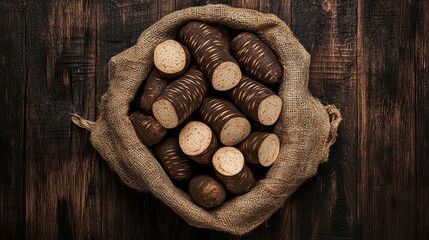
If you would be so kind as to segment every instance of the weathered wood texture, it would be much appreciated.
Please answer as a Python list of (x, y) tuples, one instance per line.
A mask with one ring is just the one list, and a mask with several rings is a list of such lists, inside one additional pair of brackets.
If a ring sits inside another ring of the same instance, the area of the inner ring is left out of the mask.
[(24, 2), (18, 1), (1, 1), (0, 6), (0, 111), (2, 118), (0, 125), (0, 131), (1, 135), (0, 142), (0, 239), (14, 239), (23, 238), (25, 211), (24, 205), (25, 201), (24, 190), (25, 192), (24, 178), (25, 164), (24, 160), (25, 154), (25, 132), (24, 128), (25, 120), (25, 89), (26, 85), (25, 50), (25, 9)]
[[(158, 6), (156, 1), (148, 1), (122, 0), (120, 1), (98, 1), (97, 8), (97, 74), (96, 78), (97, 86), (97, 101), (99, 101), (102, 95), (107, 89), (108, 84), (107, 79), (107, 65), (110, 58), (126, 49), (134, 44), (141, 33), (143, 31), (158, 19), (157, 13)], [(117, 175), (112, 173), (106, 162), (100, 158), (96, 161), (102, 162), (102, 185), (100, 186), (102, 202), (101, 226), (103, 239), (133, 239), (137, 238), (146, 239), (154, 239), (159, 235), (156, 223), (157, 222), (153, 220), (157, 213), (157, 202), (149, 194), (139, 193), (128, 188), (120, 181)]]
[[(3, 118), (0, 125), (2, 137), (0, 144), (0, 239), (79, 239), (83, 238), (106, 239), (377, 239), (429, 239), (429, 107), (429, 2), (422, 0), (399, 1), (365, 0), (281, 0), (277, 1), (223, 0), (216, 1), (184, 0), (127, 0), (115, 1), (75, 0), (46, 1), (24, 0), (0, 2), (0, 108)], [(337, 142), (333, 145), (328, 163), (321, 165), (318, 174), (301, 187), (286, 204), (265, 223), (252, 232), (241, 237), (189, 226), (164, 204), (147, 193), (140, 193), (125, 186), (90, 145), (89, 133), (70, 124), (69, 112), (76, 112), (90, 119), (96, 119), (98, 102), (107, 88), (107, 64), (110, 58), (133, 45), (142, 31), (162, 17), (175, 10), (209, 3), (220, 3), (249, 8), (275, 14), (289, 24), (297, 37), (312, 56), (309, 89), (322, 102), (334, 104), (342, 110), (344, 120), (340, 127)]]
[(95, 117), (95, 88), (96, 44), (96, 6), (94, 1), (28, 1), (26, 5), (27, 36), (26, 41), (27, 65), (26, 115), (25, 170), (25, 237), (42, 239), (101, 238), (101, 232), (100, 163), (90, 145), (88, 132), (82, 131), (70, 123), (70, 112), (78, 112), (90, 118)]
[(357, 238), (357, 208), (356, 201), (357, 193), (356, 189), (357, 179), (357, 110), (358, 105), (356, 96), (357, 84), (356, 69), (356, 41), (357, 17), (356, 12), (357, 2), (336, 0), (316, 1), (292, 1), (292, 29), (300, 41), (312, 57), (309, 87), (311, 92), (324, 103), (334, 104), (341, 110), (344, 120), (340, 126), (337, 139), (330, 152), (329, 162), (321, 165), (317, 176), (307, 182), (292, 199), (292, 239), (345, 238)]
[(429, 177), (429, 168), (429, 106), (428, 102), (429, 98), (429, 1), (419, 0), (417, 4), (416, 12), (413, 16), (416, 17), (415, 65), (416, 73), (416, 146), (416, 187), (417, 195), (416, 193), (417, 222), (417, 228), (416, 239), (424, 239), (429, 237)]
[[(360, 237), (364, 239), (372, 238), (377, 239), (416, 239), (416, 213), (425, 209), (417, 209), (416, 202), (416, 159), (415, 155), (416, 147), (415, 117), (416, 103), (415, 76), (415, 21), (414, 16), (415, 2), (409, 1), (402, 1), (398, 2), (365, 0), (359, 3), (358, 14), (358, 69), (359, 127), (359, 133), (358, 153), (359, 159), (358, 210), (360, 233)], [(422, 100), (419, 104), (426, 104)]]

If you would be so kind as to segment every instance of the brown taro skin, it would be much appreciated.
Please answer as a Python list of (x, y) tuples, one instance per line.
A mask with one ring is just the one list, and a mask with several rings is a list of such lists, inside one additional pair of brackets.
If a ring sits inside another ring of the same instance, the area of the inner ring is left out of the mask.
[(138, 137), (143, 144), (150, 147), (156, 144), (163, 139), (167, 132), (165, 128), (161, 126), (153, 116), (146, 115), (140, 112), (136, 111), (130, 115), (130, 120), (135, 130)]
[(242, 32), (235, 37), (231, 42), (230, 47), (233, 55), (244, 70), (247, 75), (264, 84), (267, 86), (273, 86), (282, 82), (282, 68), (278, 59), (272, 50), (254, 34), (249, 32)]
[(247, 166), (243, 155), (237, 148), (233, 147), (222, 147), (214, 154), (213, 159), (213, 166), (215, 170), (216, 177), (222, 182), (228, 192), (235, 195), (239, 195), (248, 192), (256, 184), (256, 180), (251, 170)]
[(274, 125), (268, 126), (262, 124), (258, 121), (257, 121), (250, 119), (249, 120), (250, 122), (252, 127), (252, 131), (260, 131), (273, 132)]
[(186, 73), (176, 80), (172, 81), (164, 90), (153, 104), (152, 107), (152, 111), (156, 119), (167, 129), (175, 128), (191, 115), (201, 104), (208, 92), (209, 85), (202, 73), (194, 66), (189, 69)]
[[(274, 124), (277, 120), (281, 112), (282, 106), (282, 101), (277, 95), (264, 85), (256, 81), (245, 76), (243, 76), (239, 84), (235, 88), (230, 91), (230, 96), (233, 101), (238, 108), (247, 116), (253, 120), (261, 123), (264, 125), (270, 125)], [(271, 104), (266, 104), (268, 100)], [(264, 104), (262, 104), (264, 100), (266, 100)]]
[(246, 161), (253, 164), (259, 164), (265, 167), (272, 165), (277, 158), (280, 148), (280, 141), (277, 135), (271, 132), (256, 131), (251, 133), (243, 142), (241, 142), (237, 148), (241, 151)]
[(223, 203), (226, 197), (226, 193), (222, 184), (212, 177), (207, 175), (198, 175), (193, 177), (190, 182), (188, 188), (191, 197), (197, 205), (206, 208), (212, 208), (218, 206)]
[(164, 77), (161, 77), (157, 69), (155, 68), (154, 68), (149, 75), (146, 81), (147, 81), (145, 85), (144, 90), (141, 96), (139, 104), (140, 104), (140, 108), (145, 112), (149, 114), (152, 113), (152, 105), (153, 103), (167, 86), (169, 82), (169, 80)]
[(190, 21), (179, 29), (178, 38), (190, 51), (194, 57), (197, 65), (210, 81), (214, 88), (219, 91), (225, 91), (231, 89), (240, 81), (241, 75), (241, 71), (235, 59), (231, 55), (229, 51), (226, 36), (222, 36), (222, 32), (219, 28), (215, 28), (203, 22), (195, 21)]
[(212, 128), (215, 133), (222, 144), (230, 146), (237, 144), (246, 138), (250, 133), (251, 127), (250, 123), (244, 115), (236, 108), (234, 104), (226, 100), (221, 98), (214, 97), (208, 96), (203, 102), (200, 108), (200, 114), (202, 121)]
[(222, 41), (222, 42), (225, 46), (225, 48), (229, 50), (229, 46), (232, 39), (232, 36), (229, 29), (224, 25), (220, 24), (211, 24), (213, 31), (219, 35), (221, 37)]
[(192, 160), (185, 154), (181, 151), (179, 144), (178, 139), (173, 137), (169, 137), (158, 144), (154, 147), (155, 156), (157, 157), (163, 168), (169, 177), (174, 180), (179, 182), (188, 181), (193, 175), (194, 170)]
[(252, 189), (256, 183), (256, 180), (253, 173), (247, 165), (244, 165), (242, 171), (240, 171), (237, 175), (233, 176), (222, 176), (221, 174), (217, 173), (216, 174), (218, 179), (223, 183), (225, 187), (231, 194), (238, 195), (244, 194)]

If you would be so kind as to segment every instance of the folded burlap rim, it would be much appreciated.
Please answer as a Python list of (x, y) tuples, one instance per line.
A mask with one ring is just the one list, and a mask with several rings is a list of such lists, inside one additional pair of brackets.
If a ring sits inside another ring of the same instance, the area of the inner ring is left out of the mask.
[[(249, 232), (265, 221), (284, 204), (287, 199), (305, 181), (316, 174), (318, 165), (328, 159), (329, 147), (334, 143), (341, 118), (340, 112), (332, 105), (324, 106), (310, 94), (308, 87), (310, 56), (298, 41), (285, 23), (273, 14), (266, 14), (253, 10), (231, 7), (223, 5), (208, 5), (200, 7), (193, 7), (174, 12), (164, 17), (143, 32), (135, 45), (112, 58), (109, 63), (109, 86), (107, 92), (103, 95), (99, 104), (99, 115), (95, 123), (72, 113), (72, 121), (77, 125), (91, 131), (91, 141), (94, 147), (127, 185), (138, 190), (150, 192), (166, 204), (192, 226), (213, 229), (239, 235)], [(146, 78), (153, 66), (153, 49), (159, 43), (175, 36), (179, 27), (191, 20), (198, 20), (211, 23), (219, 23), (238, 30), (254, 32), (276, 53), (283, 67), (283, 81), (278, 91), (283, 103), (283, 109), (274, 131), (281, 138), (281, 149), (277, 160), (272, 166), (264, 179), (260, 180), (250, 192), (232, 199), (215, 209), (207, 210), (195, 205), (187, 194), (173, 184), (149, 149), (140, 142), (127, 115), (130, 103), (139, 87)]]

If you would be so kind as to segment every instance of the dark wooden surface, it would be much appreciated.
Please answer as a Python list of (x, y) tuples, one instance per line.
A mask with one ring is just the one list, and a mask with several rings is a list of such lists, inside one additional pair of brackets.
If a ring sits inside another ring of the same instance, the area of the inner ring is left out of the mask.
[[(78, 0), (39, 1), (31, 0), (0, 0), (0, 110), (2, 118), (0, 125), (0, 239), (296, 239), (429, 239), (429, 52), (429, 2), (424, 0), (391, 1), (373, 0), (308, 0), (248, 1), (132, 0), (112, 1)], [(308, 180), (274, 216), (252, 232), (242, 237), (191, 227), (162, 203), (150, 195), (127, 188), (93, 149), (89, 141), (89, 133), (72, 125), (69, 119), (69, 112), (76, 112), (90, 119), (97, 117), (97, 102), (108, 87), (106, 65), (110, 58), (134, 44), (140, 33), (163, 16), (175, 10), (207, 3), (222, 3), (276, 14), (288, 24), (312, 57), (309, 86), (312, 93), (324, 103), (334, 104), (342, 110), (344, 120), (339, 129), (339, 136), (331, 151), (329, 162), (319, 166), (318, 175)]]

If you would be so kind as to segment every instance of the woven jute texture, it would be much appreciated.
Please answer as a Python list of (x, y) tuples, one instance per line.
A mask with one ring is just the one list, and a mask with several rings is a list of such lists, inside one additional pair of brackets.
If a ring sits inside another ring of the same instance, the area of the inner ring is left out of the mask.
[[(136, 45), (113, 57), (109, 63), (109, 87), (107, 92), (103, 95), (99, 104), (99, 116), (95, 123), (75, 115), (71, 116), (74, 123), (91, 131), (91, 142), (95, 148), (127, 185), (138, 190), (150, 192), (166, 204), (192, 226), (208, 228), (240, 235), (248, 232), (267, 220), (275, 211), (282, 207), (287, 199), (305, 181), (316, 174), (318, 165), (328, 159), (329, 148), (335, 140), (337, 128), (341, 120), (340, 112), (333, 106), (325, 106), (312, 96), (307, 88), (309, 75), (310, 56), (294, 36), (288, 26), (275, 15), (261, 13), (257, 11), (230, 7), (223, 5), (209, 5), (201, 7), (194, 7), (174, 12), (164, 17), (142, 33)], [(234, 198), (214, 209), (206, 210), (193, 203), (188, 194), (184, 192), (173, 184), (149, 149), (140, 142), (127, 115), (128, 108), (138, 88), (146, 78), (153, 66), (153, 50), (157, 44), (167, 39), (175, 37), (179, 27), (191, 20), (199, 20), (211, 23), (220, 23), (235, 29), (254, 32), (276, 53), (283, 67), (283, 81), (278, 91), (283, 103), (283, 109), (274, 131), (281, 138), (281, 149), (277, 160), (272, 166), (264, 179), (259, 181), (250, 192)]]

